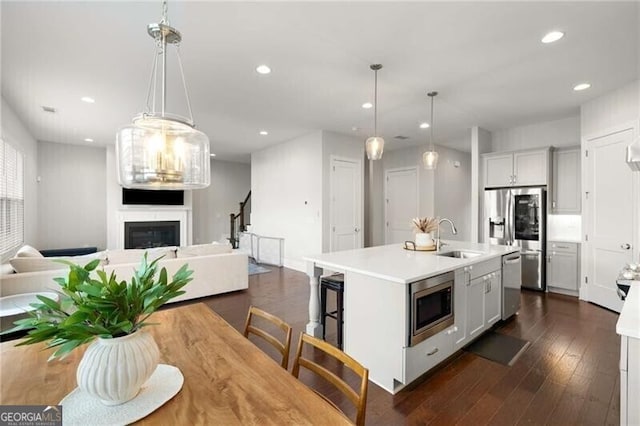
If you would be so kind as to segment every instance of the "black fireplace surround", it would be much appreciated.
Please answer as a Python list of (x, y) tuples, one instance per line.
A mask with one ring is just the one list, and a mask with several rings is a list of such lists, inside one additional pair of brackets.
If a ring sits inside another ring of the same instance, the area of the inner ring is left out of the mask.
[(146, 222), (125, 222), (125, 227), (124, 231), (125, 235), (125, 249), (140, 249), (169, 246), (180, 246), (180, 221), (148, 221)]

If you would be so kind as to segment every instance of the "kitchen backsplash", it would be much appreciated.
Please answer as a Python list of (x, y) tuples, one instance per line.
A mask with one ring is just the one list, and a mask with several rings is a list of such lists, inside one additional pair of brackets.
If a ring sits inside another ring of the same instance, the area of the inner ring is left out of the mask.
[(558, 241), (581, 242), (582, 238), (582, 227), (581, 225), (582, 219), (580, 215), (547, 215), (547, 241)]

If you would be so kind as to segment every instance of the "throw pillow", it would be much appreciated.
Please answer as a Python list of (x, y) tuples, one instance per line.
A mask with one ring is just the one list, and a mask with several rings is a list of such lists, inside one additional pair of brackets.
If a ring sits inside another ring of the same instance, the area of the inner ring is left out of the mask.
[(33, 257), (40, 258), (44, 257), (38, 250), (33, 247), (28, 245), (24, 245), (16, 252), (15, 257)]
[(37, 272), (51, 270), (61, 270), (68, 269), (68, 265), (56, 261), (61, 260), (67, 260), (83, 266), (95, 259), (101, 259), (101, 264), (105, 264), (105, 256), (104, 251), (87, 255), (66, 257), (14, 257), (9, 261), (14, 270), (18, 273)]
[(183, 247), (179, 247), (176, 253), (177, 257), (180, 258), (211, 255), (223, 254), (232, 252), (232, 248), (230, 244), (220, 244), (217, 243), (213, 244), (207, 244), (195, 245)]

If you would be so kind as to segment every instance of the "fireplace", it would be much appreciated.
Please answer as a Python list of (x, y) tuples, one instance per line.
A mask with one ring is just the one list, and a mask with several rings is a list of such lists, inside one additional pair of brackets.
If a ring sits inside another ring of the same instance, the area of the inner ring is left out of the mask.
[(141, 222), (124, 222), (124, 249), (133, 249), (148, 248), (168, 246), (179, 246), (181, 241), (180, 236), (180, 221), (145, 221)]

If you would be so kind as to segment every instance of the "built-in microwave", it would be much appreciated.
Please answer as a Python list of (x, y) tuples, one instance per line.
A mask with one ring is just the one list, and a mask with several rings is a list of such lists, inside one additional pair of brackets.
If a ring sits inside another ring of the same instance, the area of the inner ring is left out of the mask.
[(432, 336), (454, 324), (453, 293), (454, 295), (454, 272), (450, 272), (416, 282), (410, 283), (410, 298), (411, 302), (410, 311), (410, 321), (409, 346), (412, 346)]

